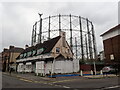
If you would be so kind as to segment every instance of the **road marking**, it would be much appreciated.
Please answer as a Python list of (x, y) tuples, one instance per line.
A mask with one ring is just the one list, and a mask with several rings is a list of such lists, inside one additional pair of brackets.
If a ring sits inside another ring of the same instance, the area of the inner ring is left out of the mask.
[(25, 79), (18, 79), (20, 80), (28, 82), (33, 82), (33, 81)]
[(35, 83), (39, 83), (39, 81), (34, 81)]
[(109, 89), (116, 88), (120, 87), (119, 84), (118, 86), (114, 86), (102, 88), (105, 89)]
[(66, 88), (70, 88), (71, 87), (65, 86), (62, 87)]
[[(58, 81), (53, 82), (55, 81), (51, 82), (46, 82), (44, 81), (40, 82), (42, 81), (37, 81), (29, 80), (23, 77), (16, 75), (10, 75), (12, 76), (13, 76), (19, 79), (20, 80), (27, 82), (34, 83), (40, 83), (49, 85), (53, 86), (51, 85), (58, 87), (69, 88), (71, 87), (59, 85), (56, 85), (53, 83), (62, 82), (75, 80), (77, 79), (68, 80)], [(4, 74), (8, 75), (10, 74), (5, 73)]]
[(52, 83), (56, 83), (63, 82), (67, 82), (75, 80), (80, 80), (78, 79), (68, 79), (70, 80), (66, 80), (56, 81), (50, 82)]
[(108, 89), (119, 88), (120, 86), (120, 85), (116, 85), (118, 86), (113, 86), (101, 88), (99, 89), (94, 89), (97, 90), (103, 90)]

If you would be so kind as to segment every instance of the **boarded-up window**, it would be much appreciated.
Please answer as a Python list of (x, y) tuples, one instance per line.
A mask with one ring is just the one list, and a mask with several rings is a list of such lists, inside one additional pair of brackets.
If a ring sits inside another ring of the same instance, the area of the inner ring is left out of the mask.
[(110, 56), (111, 61), (112, 60), (114, 60), (114, 55), (112, 53)]
[(60, 53), (60, 48), (58, 47), (56, 47), (56, 53)]

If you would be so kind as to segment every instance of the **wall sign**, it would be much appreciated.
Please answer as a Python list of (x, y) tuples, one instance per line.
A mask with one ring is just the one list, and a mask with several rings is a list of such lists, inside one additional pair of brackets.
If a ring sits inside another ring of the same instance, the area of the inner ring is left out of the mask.
[(114, 55), (112, 53), (110, 56), (111, 61), (112, 60), (114, 60)]

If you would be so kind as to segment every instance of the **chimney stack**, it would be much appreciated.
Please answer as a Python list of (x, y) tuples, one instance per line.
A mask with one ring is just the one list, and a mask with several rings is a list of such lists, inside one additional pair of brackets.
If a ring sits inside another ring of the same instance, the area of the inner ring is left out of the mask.
[(3, 52), (7, 51), (9, 49), (4, 48)]
[(66, 33), (62, 31), (61, 30), (60, 35), (62, 38), (62, 43), (63, 47), (66, 47), (66, 43), (65, 45), (66, 39)]
[(14, 46), (9, 46), (9, 50), (10, 49), (14, 48)]

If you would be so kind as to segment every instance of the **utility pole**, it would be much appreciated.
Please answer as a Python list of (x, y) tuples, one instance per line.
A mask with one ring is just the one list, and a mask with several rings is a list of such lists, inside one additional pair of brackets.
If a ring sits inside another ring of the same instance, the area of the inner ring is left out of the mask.
[(93, 43), (94, 55), (93, 63), (94, 65), (94, 70), (96, 76), (96, 67), (95, 60), (97, 60), (97, 52), (96, 45), (96, 41), (95, 36), (94, 27), (91, 21), (92, 29), (91, 27), (92, 31)]
[(32, 35), (31, 46), (33, 46), (34, 40), (34, 26), (33, 24)]

